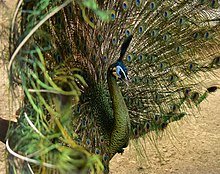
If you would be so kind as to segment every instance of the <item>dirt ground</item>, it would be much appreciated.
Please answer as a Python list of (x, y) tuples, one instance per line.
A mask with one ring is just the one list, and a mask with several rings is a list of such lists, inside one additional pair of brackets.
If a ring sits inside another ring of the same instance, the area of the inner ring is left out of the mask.
[[(189, 116), (182, 120), (176, 123), (172, 123), (167, 130), (168, 134), (164, 135), (161, 140), (158, 141), (158, 148), (160, 152), (159, 156), (155, 148), (148, 142), (145, 143), (147, 155), (149, 159), (143, 159), (136, 160), (137, 156), (137, 152), (135, 151), (134, 146), (127, 148), (124, 154), (115, 156), (112, 161), (110, 167), (112, 174), (125, 174), (129, 173), (134, 174), (171, 174), (169, 173), (178, 174), (220, 174), (220, 104), (220, 90), (219, 90), (208, 97), (208, 101), (202, 102), (200, 112), (194, 116)], [(162, 162), (160, 159), (160, 154), (163, 157)]]
[[(163, 134), (162, 138), (157, 141), (157, 148), (154, 147), (151, 142), (146, 139), (146, 142), (142, 141), (143, 146), (145, 146), (145, 152), (147, 156), (146, 158), (140, 156), (135, 149), (135, 142), (132, 143), (125, 151), (123, 155), (116, 155), (112, 160), (110, 164), (110, 170), (112, 174), (179, 174), (220, 174), (220, 98), (220, 88), (217, 91), (209, 95), (208, 100), (203, 102), (201, 105), (201, 109), (194, 115), (189, 116), (180, 121), (170, 124), (170, 125)], [(8, 88), (7, 75), (2, 63), (1, 61), (0, 64), (0, 117), (8, 118), (9, 114), (13, 118), (13, 112), (9, 113), (10, 109), (8, 103)], [(4, 151), (5, 147), (3, 143), (0, 143), (0, 174), (5, 174)], [(14, 1), (8, 1), (10, 7), (13, 7)]]

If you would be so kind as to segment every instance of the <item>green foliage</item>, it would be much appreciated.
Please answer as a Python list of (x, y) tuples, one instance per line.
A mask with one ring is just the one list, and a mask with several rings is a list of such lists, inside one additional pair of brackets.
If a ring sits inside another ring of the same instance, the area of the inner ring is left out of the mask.
[[(98, 155), (94, 155), (90, 153), (84, 148), (76, 143), (77, 135), (72, 127), (75, 117), (73, 111), (79, 101), (81, 93), (78, 85), (86, 86), (87, 84), (80, 74), (81, 70), (77, 68), (68, 68), (64, 62), (56, 65), (54, 63), (48, 64), (49, 60), (45, 53), (51, 49), (51, 45), (46, 44), (45, 47), (37, 45), (34, 40), (43, 38), (44, 32), (42, 28), (47, 27), (48, 23), (47, 20), (69, 3), (73, 3), (72, 1), (66, 1), (67, 3), (59, 1), (54, 1), (52, 6), (50, 1), (42, 0), (25, 4), (22, 8), (27, 9), (32, 5), (33, 10), (23, 10), (23, 18), (20, 22), (24, 24), (22, 29), (16, 35), (12, 30), (11, 37), (11, 51), (13, 54), (9, 64), (10, 77), (12, 87), (20, 85), (24, 92), (25, 96), (19, 117), (17, 127), (11, 127), (9, 131), (9, 146), (16, 152), (24, 156), (28, 157), (27, 161), (28, 167), (19, 168), (14, 160), (10, 164), (10, 168), (18, 172), (27, 172), (32, 169), (36, 173), (52, 173), (56, 172), (61, 173), (88, 173), (89, 170), (92, 173), (101, 173), (103, 166)], [(16, 30), (16, 26), (13, 22), (13, 29)], [(21, 44), (17, 44), (18, 39)]]
[[(39, 48), (36, 48), (34, 56), (33, 55), (34, 61), (31, 59), (20, 58), (19, 61), (22, 61), (23, 68), (19, 69), (20, 76), (22, 81), (22, 87), (24, 90), (26, 96), (24, 102), (19, 118), (19, 126), (10, 130), (9, 133), (12, 141), (9, 143), (15, 146), (12, 150), (18, 151), (24, 155), (36, 160), (40, 163), (49, 163), (56, 166), (54, 170), (58, 170), (61, 173), (78, 172), (87, 173), (90, 169), (93, 173), (103, 171), (102, 165), (98, 156), (92, 155), (82, 147), (76, 144), (75, 140), (77, 136), (71, 126), (74, 118), (72, 109), (79, 99), (78, 98), (80, 94), (75, 83), (67, 82), (71, 88), (71, 91), (66, 91), (56, 85), (59, 84), (58, 79), (66, 79), (65, 75), (60, 73), (56, 73), (56, 78), (51, 77), (48, 73), (48, 71), (45, 66), (45, 60)], [(71, 100), (74, 100), (74, 103), (70, 102), (65, 108), (61, 108), (62, 103), (60, 103), (60, 99), (61, 95), (65, 97), (69, 96)], [(50, 173), (50, 167), (49, 169), (43, 165), (39, 165), (39, 167), (33, 166), (33, 168), (36, 173)], [(78, 80), (85, 84), (83, 78), (77, 74), (72, 74), (72, 82), (77, 79)], [(27, 121), (29, 120), (32, 122), (33, 126)]]
[(92, 10), (102, 21), (109, 21), (110, 12), (101, 10), (100, 9), (95, 1), (96, 0), (83, 0), (82, 2), (83, 6), (88, 8)]

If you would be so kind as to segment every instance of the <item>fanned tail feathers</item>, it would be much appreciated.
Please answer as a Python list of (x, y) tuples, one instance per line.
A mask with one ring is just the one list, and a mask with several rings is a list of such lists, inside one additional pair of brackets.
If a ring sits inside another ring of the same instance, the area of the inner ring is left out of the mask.
[[(203, 86), (201, 76), (205, 75), (210, 76), (214, 75), (214, 70), (220, 67), (220, 26), (218, 17), (220, 13), (218, 1), (195, 0), (189, 1), (180, 0), (176, 1), (158, 1), (130, 0), (124, 1), (108, 0), (98, 0), (97, 4), (101, 10), (107, 11), (109, 18), (108, 22), (101, 20), (90, 8), (80, 8), (80, 3), (71, 3), (52, 17), (34, 34), (33, 39), (29, 41), (30, 45), (40, 47), (45, 59), (46, 68), (65, 90), (71, 90), (70, 77), (76, 71), (83, 76), (87, 85), (83, 85), (79, 80), (75, 80), (81, 95), (79, 102), (74, 108), (75, 117), (73, 127), (78, 135), (76, 141), (94, 153), (102, 155), (104, 161), (108, 161), (106, 153), (109, 142), (106, 135), (110, 132), (103, 132), (98, 117), (105, 117), (107, 113), (111, 113), (111, 107), (107, 90), (106, 79), (108, 67), (117, 60), (122, 58), (127, 67), (130, 79), (129, 87), (120, 82), (123, 95), (129, 111), (132, 132), (130, 138), (137, 138), (152, 131), (163, 130), (171, 122), (179, 120), (189, 112), (189, 108), (195, 107), (205, 99), (208, 93), (199, 89)], [(39, 20), (33, 10), (29, 15), (22, 13), (21, 20), (17, 16), (17, 22), (23, 27), (20, 32), (19, 39), (14, 36), (14, 40), (20, 40), (25, 37), (25, 32)], [(61, 2), (56, 1), (38, 13), (40, 17), (51, 10)], [(28, 2), (23, 5), (23, 12), (41, 7), (36, 0), (38, 6)], [(131, 37), (128, 48), (122, 44), (125, 39)], [(104, 123), (111, 129), (112, 118), (110, 116), (109, 123)], [(102, 108), (104, 103), (110, 107)], [(26, 47), (29, 51), (33, 47)], [(33, 53), (29, 52), (29, 57)], [(61, 80), (64, 76), (65, 80)]]

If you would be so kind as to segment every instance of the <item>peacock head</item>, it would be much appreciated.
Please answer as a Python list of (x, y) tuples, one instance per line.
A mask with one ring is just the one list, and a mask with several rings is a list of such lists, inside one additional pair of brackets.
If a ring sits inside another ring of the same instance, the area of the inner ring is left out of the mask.
[(133, 35), (128, 35), (130, 36), (126, 37), (121, 47), (120, 56), (118, 60), (113, 64), (109, 67), (108, 72), (109, 73), (115, 77), (115, 79), (119, 79), (123, 81), (128, 85), (128, 83), (127, 83), (129, 79), (128, 74), (127, 68), (126, 67), (122, 61), (123, 58), (130, 43), (132, 39)]
[(115, 76), (115, 79), (119, 79), (123, 81), (127, 81), (129, 80), (128, 73), (127, 69), (123, 62), (120, 60), (117, 61), (117, 62), (111, 65), (109, 69), (110, 73), (114, 78)]

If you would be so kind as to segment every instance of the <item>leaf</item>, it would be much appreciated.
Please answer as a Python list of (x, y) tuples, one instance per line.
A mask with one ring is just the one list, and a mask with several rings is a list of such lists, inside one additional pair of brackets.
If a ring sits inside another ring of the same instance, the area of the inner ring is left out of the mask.
[(98, 8), (98, 7), (97, 3), (93, 0), (84, 0), (82, 3), (84, 6), (92, 10), (97, 10)]

